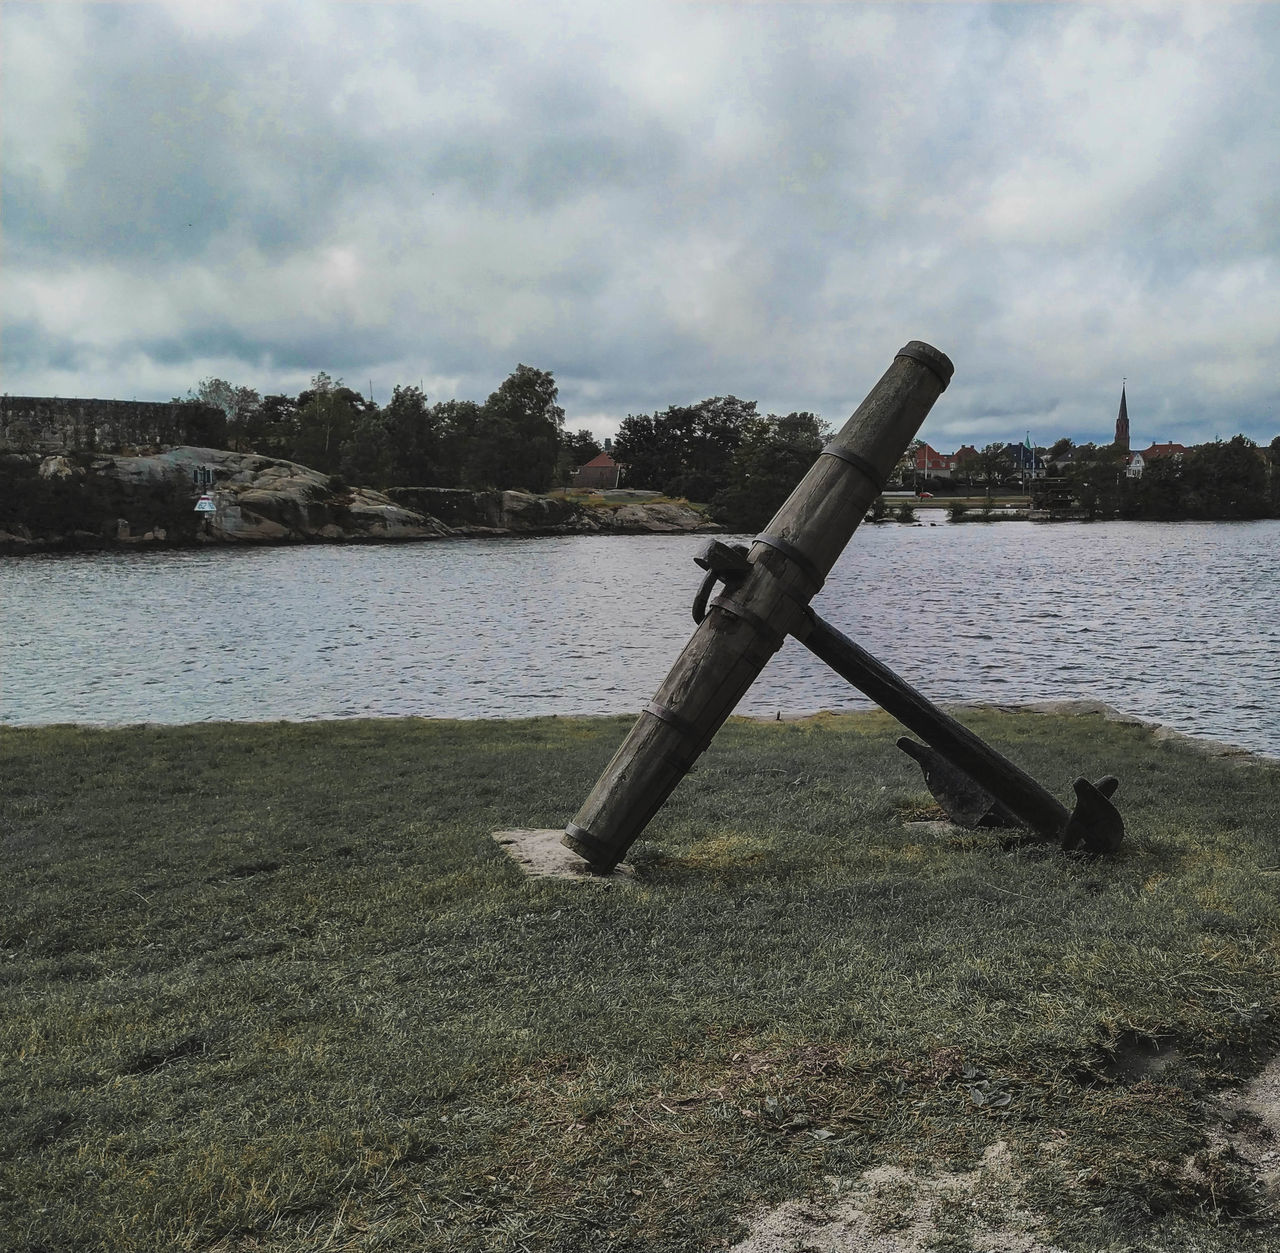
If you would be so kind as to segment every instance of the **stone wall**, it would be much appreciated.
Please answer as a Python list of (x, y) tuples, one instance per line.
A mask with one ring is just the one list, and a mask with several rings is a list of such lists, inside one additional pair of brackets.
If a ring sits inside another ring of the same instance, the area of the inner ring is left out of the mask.
[(167, 403), (46, 397), (4, 396), (0, 398), (0, 451), (60, 453), (74, 451), (118, 452), (128, 449), (156, 449), (181, 445), (195, 445), (218, 448), (226, 445), (227, 424), (224, 413), (215, 407), (196, 403)]

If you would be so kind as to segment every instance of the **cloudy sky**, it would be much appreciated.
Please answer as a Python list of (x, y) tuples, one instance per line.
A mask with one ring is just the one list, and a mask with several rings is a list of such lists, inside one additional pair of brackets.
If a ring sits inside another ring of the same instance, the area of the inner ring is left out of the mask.
[(3, 2), (2, 390), (14, 394), (170, 399), (211, 374), (266, 392), (297, 392), (321, 369), (384, 402), (396, 383), (423, 383), (431, 399), (484, 398), (520, 361), (554, 372), (569, 426), (611, 435), (621, 417), (730, 392), (777, 413), (810, 408), (838, 426), (908, 339), (926, 339), (953, 357), (957, 375), (923, 430), (938, 448), (1003, 439), (1110, 439), (1124, 376), (1135, 442), (1280, 435), (1280, 5), (1111, 4), (609, 3), (70, 4)]

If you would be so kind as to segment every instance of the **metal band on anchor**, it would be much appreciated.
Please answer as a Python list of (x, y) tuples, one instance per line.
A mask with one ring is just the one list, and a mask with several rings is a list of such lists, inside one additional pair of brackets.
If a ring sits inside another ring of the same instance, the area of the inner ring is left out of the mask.
[(822, 448), (820, 455), (830, 456), (838, 459), (848, 464), (861, 472), (880, 492), (885, 488), (885, 478), (871, 462), (855, 453), (850, 452), (833, 444)]
[(610, 867), (615, 864), (617, 859), (610, 856), (610, 850), (601, 840), (585, 828), (571, 822), (565, 826), (565, 835), (579, 854), (592, 863), (608, 862)]
[(825, 577), (809, 557), (798, 548), (782, 538), (762, 533), (755, 537), (754, 542), (764, 544), (780, 553), (799, 568), (814, 584), (815, 594), (824, 585)]
[(655, 701), (650, 701), (643, 707), (643, 711), (671, 726), (687, 739), (694, 740), (698, 739), (700, 734), (697, 729), (692, 723), (669, 708)]
[(785, 639), (787, 633), (771, 626), (767, 621), (755, 613), (736, 604), (725, 594), (719, 594), (710, 601), (711, 607), (720, 609), (724, 612), (742, 621), (751, 627), (759, 634), (777, 642), (778, 647)]
[(954, 365), (946, 355), (930, 345), (921, 341), (911, 341), (896, 353), (896, 357), (906, 357), (924, 365), (932, 371), (942, 384), (942, 390), (946, 389), (954, 373)]

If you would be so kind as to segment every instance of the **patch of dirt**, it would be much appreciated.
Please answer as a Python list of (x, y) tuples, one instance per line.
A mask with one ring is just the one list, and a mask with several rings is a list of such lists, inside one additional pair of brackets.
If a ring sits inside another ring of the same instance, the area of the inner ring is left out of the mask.
[(1211, 1105), (1212, 1121), (1209, 1129), (1208, 1146), (1184, 1164), (1184, 1178), (1204, 1194), (1213, 1206), (1227, 1213), (1255, 1218), (1280, 1216), (1280, 1058), (1275, 1059), (1243, 1089), (1221, 1093)]
[(1183, 1059), (1180, 1050), (1167, 1041), (1128, 1032), (1121, 1035), (1110, 1052), (1093, 1066), (1081, 1072), (1079, 1079), (1085, 1085), (1101, 1079), (1107, 1082), (1129, 1086), (1145, 1080), (1159, 1081), (1166, 1071)]
[(988, 1148), (978, 1169), (965, 1173), (942, 1172), (921, 1176), (890, 1165), (871, 1169), (854, 1179), (826, 1177), (832, 1193), (824, 1199), (788, 1202), (756, 1217), (751, 1234), (733, 1247), (732, 1253), (918, 1253), (946, 1244), (1002, 1253), (1062, 1253), (1035, 1239), (1036, 1218), (1021, 1205), (1019, 1181), (1012, 1170), (1007, 1145), (1001, 1140)]

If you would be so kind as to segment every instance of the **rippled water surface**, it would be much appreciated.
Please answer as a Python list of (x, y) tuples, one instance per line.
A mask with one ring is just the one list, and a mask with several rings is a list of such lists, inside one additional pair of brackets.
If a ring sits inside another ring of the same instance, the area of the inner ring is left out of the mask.
[[(654, 693), (692, 629), (688, 608), (702, 572), (691, 561), (703, 538), (639, 536), (443, 542), (374, 547), (321, 547), (0, 558), (0, 723), (168, 723), (411, 715), (470, 718), (636, 711)], [(1280, 521), (1240, 524), (994, 524), (863, 527), (813, 604), (821, 614), (939, 702), (1094, 698), (1189, 732), (1280, 756)], [(787, 642), (739, 708), (751, 714), (865, 707), (868, 703), (794, 642)]]

